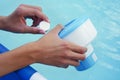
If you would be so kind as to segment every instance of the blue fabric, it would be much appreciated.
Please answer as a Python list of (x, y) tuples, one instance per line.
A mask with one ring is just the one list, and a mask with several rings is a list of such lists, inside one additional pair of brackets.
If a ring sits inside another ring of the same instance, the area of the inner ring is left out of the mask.
[(14, 72), (10, 73), (4, 76), (0, 77), (0, 80), (21, 80), (18, 75)]
[(4, 53), (5, 52), (10, 51), (8, 49), (1, 44), (0, 45), (0, 54)]
[(27, 67), (17, 70), (16, 72), (19, 76), (21, 80), (29, 80), (32, 75), (36, 72), (32, 67), (28, 66)]
[[(19, 76), (14, 72), (10, 73), (4, 76), (0, 77), (0, 80), (20, 80)], [(5, 52), (10, 51), (8, 49), (1, 44), (0, 45), (0, 54), (1, 54)]]
[[(29, 80), (32, 75), (36, 72), (32, 67), (28, 66), (27, 67), (20, 69), (14, 72), (8, 74), (2, 77), (0, 77), (0, 80)], [(0, 45), (0, 53), (3, 53), (9, 51), (8, 49), (1, 44)]]

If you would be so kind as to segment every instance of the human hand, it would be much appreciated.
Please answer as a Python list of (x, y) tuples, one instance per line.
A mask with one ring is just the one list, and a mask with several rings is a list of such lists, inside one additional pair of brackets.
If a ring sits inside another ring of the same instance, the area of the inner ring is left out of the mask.
[[(11, 14), (12, 15), (6, 16), (4, 20), (5, 20), (5, 24), (3, 30), (5, 30), (17, 33), (31, 33), (35, 34), (40, 33), (44, 34), (45, 32), (42, 30), (36, 27), (40, 22), (44, 20), (44, 21), (49, 22), (49, 20), (45, 14), (43, 13), (41, 8), (36, 6), (33, 6), (22, 4)], [(25, 19), (27, 18), (31, 18), (33, 20), (33, 24), (30, 26), (27, 25)]]
[[(85, 59), (85, 57), (84, 53), (86, 52), (86, 48), (84, 48), (80, 46), (74, 44), (70, 42), (68, 42), (59, 38), (58, 34), (62, 28), (62, 26), (58, 25), (56, 26), (58, 27), (56, 27), (51, 31), (47, 34), (44, 34), (46, 35), (41, 38), (41, 39), (34, 42), (29, 43), (17, 48), (7, 52), (4, 54), (0, 55), (0, 62), (1, 66), (0, 69), (1, 73), (0, 71), (0, 76), (16, 70), (17, 70), (26, 66), (33, 63), (41, 63), (54, 66), (67, 68), (70, 65), (74, 66), (78, 66), (79, 64), (79, 60), (81, 60)], [(6, 65), (1, 65), (4, 64)]]
[(34, 54), (32, 55), (35, 61), (36, 62), (45, 64), (59, 67), (68, 67), (69, 65), (78, 66), (79, 64), (79, 60), (83, 60), (85, 59), (85, 55), (84, 53), (86, 52), (86, 48), (76, 45), (70, 42), (68, 42), (59, 38), (58, 34), (62, 28), (62, 26), (61, 25), (57, 25), (57, 27), (56, 27), (51, 31), (39, 40), (33, 43), (32, 48), (32, 49), (36, 50)]

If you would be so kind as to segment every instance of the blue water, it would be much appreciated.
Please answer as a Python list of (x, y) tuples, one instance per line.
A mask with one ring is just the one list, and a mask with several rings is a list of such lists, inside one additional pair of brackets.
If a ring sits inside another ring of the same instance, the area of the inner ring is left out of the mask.
[[(60, 23), (65, 24), (69, 21), (75, 18), (80, 17), (86, 15), (88, 15), (96, 28), (98, 32), (98, 34), (93, 43), (94, 48), (97, 56), (98, 56), (98, 60), (96, 64), (91, 68), (85, 71), (76, 71), (74, 67), (70, 66), (70, 67), (66, 69), (49, 66), (41, 64), (33, 64), (32, 66), (42, 74), (49, 80), (120, 80), (120, 1), (118, 0), (1, 0), (0, 5), (0, 15), (9, 15), (18, 5), (22, 3), (27, 4), (33, 5), (40, 6), (43, 8), (44, 14), (45, 12), (50, 19), (51, 23), (51, 30), (56, 24)], [(18, 34), (2, 31), (0, 31), (0, 42), (6, 46), (10, 49), (13, 49), (19, 46), (29, 42), (34, 41), (40, 38), (41, 36), (42, 35), (34, 34)], [(30, 22), (27, 23), (30, 24)]]

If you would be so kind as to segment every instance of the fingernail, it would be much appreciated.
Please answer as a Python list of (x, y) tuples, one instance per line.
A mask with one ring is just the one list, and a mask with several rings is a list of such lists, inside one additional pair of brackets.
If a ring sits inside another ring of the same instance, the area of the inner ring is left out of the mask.
[(55, 26), (59, 26), (63, 29), (64, 28), (62, 24), (58, 24)]
[(50, 23), (50, 21), (48, 17), (47, 16), (46, 21)]
[(45, 34), (45, 31), (41, 30), (40, 31), (39, 30), (40, 34)]
[(50, 20), (48, 19), (47, 20), (50, 24)]
[(84, 52), (87, 52), (87, 48), (84, 48)]
[(61, 24), (57, 24), (57, 26), (64, 26)]

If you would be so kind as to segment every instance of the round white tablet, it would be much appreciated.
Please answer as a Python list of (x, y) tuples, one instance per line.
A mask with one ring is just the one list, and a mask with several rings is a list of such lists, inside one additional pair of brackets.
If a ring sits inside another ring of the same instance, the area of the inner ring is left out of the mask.
[(37, 27), (45, 31), (49, 30), (50, 26), (50, 23), (49, 23), (45, 21), (41, 21), (39, 25)]

